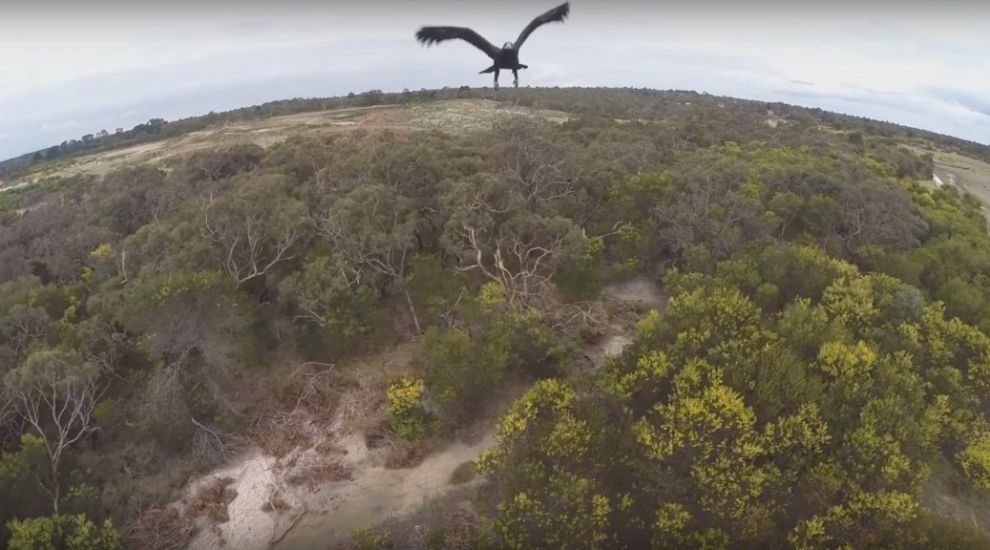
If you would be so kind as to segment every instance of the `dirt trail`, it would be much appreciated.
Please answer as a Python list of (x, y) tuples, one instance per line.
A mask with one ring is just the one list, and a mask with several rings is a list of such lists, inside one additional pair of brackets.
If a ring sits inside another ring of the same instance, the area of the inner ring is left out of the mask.
[(330, 509), (306, 513), (272, 548), (284, 550), (322, 548), (346, 538), (353, 529), (374, 526), (390, 518), (403, 516), (413, 511), (430, 499), (440, 496), (452, 488), (451, 477), (457, 467), (466, 462), (476, 460), (482, 451), (493, 444), (489, 436), (474, 444), (454, 443), (442, 451), (430, 455), (417, 466), (409, 469), (390, 470), (380, 466), (373, 466), (363, 469), (352, 481), (328, 486), (323, 489), (328, 501), (332, 502)]
[[(476, 460), (482, 451), (494, 445), (490, 432), (475, 443), (456, 442), (425, 457), (419, 465), (404, 469), (387, 469), (382, 466), (381, 450), (369, 450), (360, 430), (342, 430), (347, 422), (337, 421), (325, 431), (327, 440), (338, 450), (332, 455), (351, 475), (349, 479), (319, 483), (317, 487), (292, 486), (285, 481), (294, 473), (328, 458), (317, 451), (319, 445), (306, 449), (298, 449), (280, 459), (265, 455), (260, 449), (252, 448), (229, 465), (218, 469), (190, 484), (186, 495), (195, 495), (197, 490), (221, 478), (232, 478), (230, 488), (237, 493), (227, 508), (228, 521), (213, 526), (201, 519), (200, 530), (189, 548), (197, 550), (237, 549), (242, 550), (323, 548), (346, 539), (354, 529), (375, 526), (391, 518), (399, 518), (415, 511), (424, 503), (464, 484), (455, 485), (450, 482), (456, 469), (464, 463)], [(629, 310), (611, 320), (607, 335), (588, 352), (596, 363), (618, 354), (633, 341), (629, 329), (637, 311), (650, 308), (665, 308), (667, 298), (654, 280), (644, 275), (609, 285), (603, 290), (603, 297)], [(399, 364), (409, 361), (389, 354), (381, 360)], [(282, 506), (273, 506), (275, 494)]]
[(188, 493), (193, 494), (216, 479), (229, 478), (233, 479), (231, 487), (238, 494), (227, 507), (228, 521), (212, 527), (205, 518), (197, 518), (199, 533), (190, 544), (189, 549), (241, 548), (248, 549), (269, 547), (269, 541), (281, 535), (301, 515), (290, 510), (284, 513), (273, 514), (263, 509), (272, 496), (272, 489), (279, 485), (279, 464), (275, 458), (266, 455), (259, 449), (252, 449), (233, 463), (206, 476), (191, 484)]
[[(638, 309), (657, 309), (662, 311), (666, 306), (668, 298), (656, 281), (645, 275), (638, 275), (630, 279), (606, 285), (602, 291), (603, 296), (610, 298), (622, 304)], [(603, 360), (620, 355), (625, 348), (634, 341), (628, 325), (614, 320), (610, 323), (607, 333), (599, 345), (589, 351), (589, 355), (596, 364), (600, 364)]]
[(661, 309), (665, 308), (668, 298), (663, 292), (658, 283), (646, 275), (638, 275), (627, 280), (606, 285), (602, 291), (603, 295), (608, 296), (620, 301)]
[[(242, 550), (326, 548), (328, 544), (345, 539), (353, 529), (377, 525), (388, 519), (406, 515), (430, 499), (442, 495), (455, 486), (451, 482), (452, 475), (460, 464), (477, 459), (481, 452), (493, 444), (490, 435), (473, 444), (455, 443), (426, 457), (418, 466), (405, 469), (386, 469), (366, 447), (362, 434), (355, 432), (334, 442), (346, 451), (341, 462), (353, 471), (352, 479), (328, 482), (313, 491), (305, 487), (291, 487), (284, 483), (288, 470), (283, 462), (263, 454), (260, 449), (252, 449), (232, 464), (198, 480), (190, 486), (189, 495), (218, 478), (233, 478), (230, 488), (238, 495), (227, 505), (228, 521), (213, 526), (201, 518), (200, 530), (188, 548), (198, 550), (233, 549)], [(272, 496), (276, 492), (290, 508), (275, 513), (271, 510)]]

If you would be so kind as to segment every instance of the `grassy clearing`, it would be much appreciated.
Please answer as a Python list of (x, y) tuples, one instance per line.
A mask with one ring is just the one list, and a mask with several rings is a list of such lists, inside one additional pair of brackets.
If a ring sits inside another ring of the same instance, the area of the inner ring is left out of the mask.
[(35, 182), (50, 178), (68, 177), (86, 174), (101, 176), (118, 169), (143, 163), (158, 163), (197, 151), (236, 144), (251, 143), (266, 147), (282, 142), (290, 137), (328, 135), (357, 129), (404, 132), (439, 129), (447, 131), (476, 131), (490, 128), (502, 116), (529, 116), (559, 123), (567, 120), (568, 114), (558, 111), (540, 110), (517, 106), (506, 106), (489, 99), (460, 99), (421, 104), (373, 106), (301, 113), (218, 125), (178, 137), (39, 165), (25, 180)]

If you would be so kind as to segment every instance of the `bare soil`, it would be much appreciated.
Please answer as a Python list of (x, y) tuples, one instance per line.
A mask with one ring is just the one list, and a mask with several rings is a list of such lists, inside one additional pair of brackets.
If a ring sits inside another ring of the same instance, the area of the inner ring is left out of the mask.
[(937, 149), (925, 148), (917, 146), (908, 146), (909, 150), (919, 154), (931, 153), (935, 164), (933, 179), (937, 178), (945, 185), (953, 186), (970, 193), (977, 197), (983, 204), (983, 213), (990, 221), (990, 164), (983, 161), (954, 152)]
[(305, 515), (272, 547), (282, 549), (304, 549), (322, 547), (346, 539), (353, 529), (374, 526), (390, 518), (403, 516), (415, 510), (429, 500), (442, 495), (456, 485), (452, 481), (453, 475), (463, 463), (476, 460), (482, 451), (493, 444), (489, 437), (473, 444), (454, 443), (442, 451), (429, 455), (416, 467), (405, 469), (388, 469), (382, 466), (368, 465), (368, 455), (362, 438), (351, 438), (350, 445), (358, 464), (364, 465), (350, 483), (325, 485), (319, 492), (329, 506), (319, 511), (315, 510)]
[(402, 134), (417, 131), (439, 129), (449, 132), (467, 132), (490, 128), (500, 117), (515, 116), (527, 116), (560, 123), (568, 120), (568, 115), (564, 112), (503, 105), (491, 100), (477, 99), (463, 99), (404, 105), (387, 105), (308, 112), (218, 125), (178, 137), (80, 157), (41, 166), (22, 181), (9, 181), (4, 189), (49, 178), (68, 177), (85, 174), (101, 176), (118, 168), (144, 163), (158, 163), (197, 151), (235, 144), (253, 143), (265, 148), (280, 143), (293, 136), (319, 136), (362, 129), (372, 131), (393, 131)]
[(933, 153), (935, 164), (935, 173), (945, 184), (957, 186), (962, 190), (971, 193), (982, 201), (984, 216), (990, 220), (990, 164), (976, 159), (952, 152), (937, 151)]
[(607, 332), (598, 344), (589, 348), (586, 353), (595, 365), (599, 365), (610, 358), (618, 356), (633, 342), (632, 325), (641, 312), (653, 309), (663, 311), (666, 307), (668, 298), (657, 281), (643, 273), (623, 281), (610, 283), (603, 288), (602, 295), (613, 303), (614, 312), (610, 317)]
[(648, 276), (641, 274), (620, 282), (610, 283), (602, 290), (602, 294), (620, 301), (633, 303), (649, 308), (664, 309), (668, 299), (657, 282)]

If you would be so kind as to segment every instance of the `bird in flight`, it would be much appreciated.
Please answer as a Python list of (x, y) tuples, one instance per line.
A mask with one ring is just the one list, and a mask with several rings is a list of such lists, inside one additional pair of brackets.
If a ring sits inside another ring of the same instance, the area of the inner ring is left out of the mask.
[(562, 22), (567, 18), (570, 8), (566, 2), (534, 18), (522, 31), (515, 42), (507, 42), (499, 49), (475, 31), (467, 27), (435, 26), (422, 27), (416, 34), (416, 39), (421, 43), (428, 46), (451, 39), (463, 39), (481, 50), (493, 60), (494, 64), (478, 74), (494, 73), (494, 89), (499, 89), (498, 79), (500, 70), (512, 70), (514, 78), (514, 86), (518, 88), (518, 70), (529, 67), (519, 63), (519, 50), (532, 32), (544, 24), (552, 22)]

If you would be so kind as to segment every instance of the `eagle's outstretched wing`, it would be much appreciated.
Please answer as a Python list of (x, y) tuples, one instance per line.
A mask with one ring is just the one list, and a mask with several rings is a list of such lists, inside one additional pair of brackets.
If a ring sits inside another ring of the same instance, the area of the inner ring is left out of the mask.
[(559, 6), (548, 11), (537, 17), (531, 22), (526, 27), (521, 33), (514, 44), (515, 49), (518, 51), (532, 32), (542, 25), (551, 22), (563, 22), (569, 14), (569, 2), (565, 2)]
[(461, 27), (437, 26), (423, 27), (416, 33), (416, 39), (420, 42), (428, 46), (447, 40), (454, 39), (461, 39), (470, 43), (494, 59), (500, 50), (476, 32), (469, 28)]

